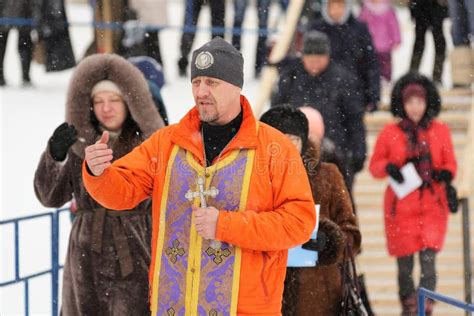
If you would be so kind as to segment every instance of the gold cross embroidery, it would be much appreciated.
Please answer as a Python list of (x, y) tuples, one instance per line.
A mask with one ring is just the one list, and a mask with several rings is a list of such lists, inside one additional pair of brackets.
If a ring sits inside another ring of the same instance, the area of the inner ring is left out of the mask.
[(175, 311), (171, 306), (167, 311), (168, 316), (173, 316), (175, 315)]
[(172, 242), (173, 245), (174, 246), (169, 248), (166, 250), (166, 254), (170, 257), (169, 258), (172, 263), (176, 263), (177, 259), (177, 256), (182, 256), (186, 253), (185, 252), (184, 248), (179, 248), (180, 242), (176, 239)]
[(222, 249), (218, 248), (216, 249), (212, 247), (210, 247), (206, 250), (206, 254), (210, 256), (214, 256), (213, 262), (214, 261), (217, 265), (219, 264), (223, 261), (223, 257), (229, 257), (231, 253), (231, 252), (228, 248)]
[(216, 310), (215, 309), (211, 309), (209, 312), (209, 316), (218, 316), (218, 314)]

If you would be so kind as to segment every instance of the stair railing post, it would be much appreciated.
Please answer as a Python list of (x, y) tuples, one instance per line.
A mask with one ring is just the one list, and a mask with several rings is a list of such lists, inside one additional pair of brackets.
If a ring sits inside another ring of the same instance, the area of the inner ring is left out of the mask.
[(51, 237), (51, 266), (52, 288), (52, 316), (58, 316), (58, 283), (59, 276), (58, 278), (59, 272), (59, 213), (56, 211), (52, 213), (52, 219), (51, 224), (52, 222)]
[[(468, 198), (463, 198), (460, 200), (462, 209), (463, 235), (463, 250), (464, 272), (464, 280), (465, 300), (468, 304), (472, 304), (472, 270), (471, 263), (470, 240), (470, 230), (469, 207), (469, 202)], [(466, 316), (472, 315), (469, 311), (466, 311)]]

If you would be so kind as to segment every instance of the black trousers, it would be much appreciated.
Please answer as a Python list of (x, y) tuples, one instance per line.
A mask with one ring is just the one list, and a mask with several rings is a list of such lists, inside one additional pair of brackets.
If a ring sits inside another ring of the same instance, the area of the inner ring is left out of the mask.
[(153, 58), (163, 66), (160, 49), (159, 42), (159, 35), (158, 31), (149, 31), (148, 30), (147, 35), (144, 40), (144, 46), (146, 53), (146, 55)]
[[(31, 27), (19, 27), (18, 50), (20, 57), (22, 68), (22, 75), (23, 81), (29, 82), (30, 78), (29, 74), (33, 51), (33, 45), (31, 37)], [(6, 47), (9, 33), (11, 28), (6, 28), (2, 27), (0, 30), (0, 83), (3, 82), (4, 84), (4, 60), (6, 51)]]
[[(224, 38), (224, 33), (225, 1), (219, 0), (208, 0), (211, 11), (211, 24), (213, 28), (222, 28), (222, 31), (212, 31), (212, 37), (220, 36)], [(191, 50), (195, 36), (195, 32), (191, 30), (185, 30), (182, 35), (180, 48), (181, 54), (179, 64), (180, 69), (185, 69), (188, 64), (188, 56)], [(202, 0), (186, 0), (185, 20), (184, 23), (185, 27), (196, 27), (202, 6)]]
[[(416, 292), (413, 277), (414, 255), (410, 255), (403, 257), (397, 257), (398, 273), (399, 296), (402, 301)], [(423, 287), (434, 292), (437, 279), (435, 266), (436, 252), (431, 249), (425, 249), (419, 252), (419, 259), (421, 267), (421, 274), (419, 283), (419, 287)]]
[(426, 16), (422, 15), (415, 17), (415, 39), (412, 56), (410, 70), (418, 71), (425, 46), (425, 35), (429, 28), (433, 34), (435, 49), (435, 55), (433, 73), (433, 81), (440, 83), (441, 79), (446, 52), (446, 43), (442, 28), (444, 17), (440, 14), (434, 14), (431, 16)]

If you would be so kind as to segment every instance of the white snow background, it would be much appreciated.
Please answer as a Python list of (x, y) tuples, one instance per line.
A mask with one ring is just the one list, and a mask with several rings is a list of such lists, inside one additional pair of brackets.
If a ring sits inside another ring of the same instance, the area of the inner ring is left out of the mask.
[[(44, 150), (48, 140), (55, 128), (64, 121), (66, 93), (72, 70), (55, 73), (46, 73), (43, 66), (32, 63), (31, 76), (34, 87), (22, 88), (20, 64), (17, 48), (17, 31), (12, 29), (9, 37), (5, 63), (5, 75), (8, 86), (0, 89), (0, 208), (0, 221), (8, 219), (51, 211), (41, 205), (34, 194), (33, 185), (34, 174), (41, 154)], [(189, 78), (179, 78), (177, 71), (177, 63), (181, 33), (176, 27), (160, 32), (160, 46), (165, 69), (166, 84), (162, 92), (171, 124), (176, 123), (193, 105), (190, 82)], [(20, 277), (49, 269), (51, 260), (50, 241), (50, 217), (45, 217), (20, 223)], [(72, 25), (70, 32), (76, 59), (79, 60), (92, 40), (93, 29), (83, 24), (92, 22), (92, 11), (88, 4), (72, 3), (67, 2), (67, 12), (69, 21)], [(408, 70), (414, 35), (414, 27), (411, 22), (408, 9), (399, 7), (397, 11), (402, 33), (402, 45), (393, 55), (393, 78), (398, 78)], [(50, 276), (46, 275), (31, 280), (29, 286), (29, 310), (31, 315), (51, 315), (51, 299)], [(257, 38), (255, 32), (244, 33), (242, 40), (242, 48), (245, 60), (245, 79), (243, 91), (252, 105), (257, 99), (260, 85), (253, 75), (253, 65)], [(0, 229), (0, 282), (13, 279), (15, 274), (13, 225), (2, 225)], [(24, 315), (24, 287), (23, 282), (0, 289), (0, 315)], [(185, 0), (172, 0), (168, 2), (168, 22), (173, 26), (181, 26), (183, 18)], [(60, 238), (60, 262), (64, 262), (70, 226), (67, 212), (63, 212), (61, 217)], [(429, 75), (432, 68), (434, 49), (431, 34), (428, 34), (424, 58), (421, 67), (422, 72)], [(254, 0), (250, 2), (243, 28), (254, 29), (258, 26)], [(199, 26), (210, 27), (209, 8), (206, 6), (201, 12)], [(204, 32), (196, 36), (193, 48), (197, 48), (210, 39), (210, 33)], [(231, 27), (233, 16), (232, 1), (227, 0), (226, 26)], [(279, 16), (279, 8), (275, 4), (270, 11), (270, 24)], [(446, 86), (450, 85), (449, 65), (447, 62), (442, 80)], [(450, 23), (446, 20), (445, 31), (449, 51), (452, 46), (449, 31)], [(79, 22), (81, 26), (73, 26)]]

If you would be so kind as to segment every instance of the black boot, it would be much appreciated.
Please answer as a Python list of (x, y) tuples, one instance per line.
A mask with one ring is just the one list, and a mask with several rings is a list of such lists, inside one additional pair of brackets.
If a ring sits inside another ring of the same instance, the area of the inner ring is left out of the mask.
[(186, 77), (187, 73), (187, 69), (188, 63), (187, 59), (185, 57), (181, 57), (178, 62), (179, 76), (182, 77)]
[(417, 310), (417, 300), (416, 293), (413, 293), (408, 296), (402, 299), (401, 300), (402, 308), (402, 312), (401, 316), (416, 316), (418, 315)]
[(433, 75), (433, 80), (435, 83), (436, 84), (441, 84), (442, 80), (443, 66), (444, 66), (445, 54), (436, 54), (434, 62)]

